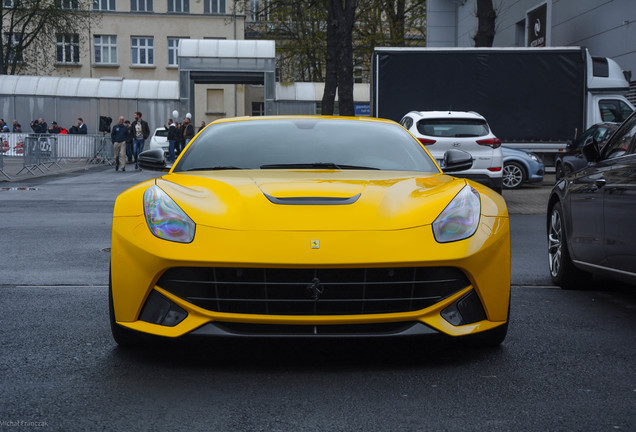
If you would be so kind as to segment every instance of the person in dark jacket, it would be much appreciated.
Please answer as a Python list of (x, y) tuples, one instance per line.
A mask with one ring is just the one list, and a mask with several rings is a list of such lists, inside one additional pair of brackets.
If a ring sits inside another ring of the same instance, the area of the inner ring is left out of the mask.
[(125, 171), (126, 159), (126, 141), (128, 133), (128, 129), (124, 123), (124, 117), (120, 115), (118, 124), (113, 127), (111, 131), (111, 137), (114, 147), (115, 160), (116, 162), (115, 170), (118, 171), (120, 166), (120, 159), (123, 166), (121, 171)]
[(41, 118), (37, 119), (39, 120), (35, 120), (31, 122), (31, 128), (35, 134), (43, 134), (48, 133), (48, 127), (47, 123)]
[(51, 134), (59, 134), (61, 133), (61, 129), (58, 125), (56, 121), (53, 121), (52, 123), (52, 127), (48, 129), (48, 132)]
[(176, 158), (175, 151), (179, 136), (179, 132), (175, 124), (173, 123), (173, 119), (168, 119), (168, 124), (167, 128), (164, 124), (164, 128), (168, 131), (167, 139), (169, 143), (169, 151), (168, 162), (174, 162)]
[(135, 121), (131, 125), (132, 130), (133, 134), (133, 152), (135, 163), (135, 169), (138, 169), (138, 157), (139, 153), (143, 150), (146, 140), (150, 134), (150, 131), (148, 123), (142, 119), (142, 112), (135, 112), (134, 115)]
[(134, 162), (133, 151), (133, 136), (132, 131), (131, 124), (129, 120), (126, 120), (124, 123), (127, 129), (126, 144), (127, 163), (132, 163)]
[(188, 144), (195, 134), (193, 125), (190, 123), (190, 119), (186, 117), (183, 122), (181, 133), (183, 145), (182, 151)]

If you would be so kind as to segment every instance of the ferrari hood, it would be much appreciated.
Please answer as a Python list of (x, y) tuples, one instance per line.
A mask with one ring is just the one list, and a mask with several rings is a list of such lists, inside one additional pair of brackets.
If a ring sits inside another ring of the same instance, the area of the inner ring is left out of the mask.
[(292, 230), (311, 231), (334, 230), (396, 230), (431, 224), (467, 182), (440, 174), (381, 171), (339, 171), (229, 170), (206, 173), (176, 173), (157, 179), (157, 183), (192, 219), (196, 224), (231, 230)]

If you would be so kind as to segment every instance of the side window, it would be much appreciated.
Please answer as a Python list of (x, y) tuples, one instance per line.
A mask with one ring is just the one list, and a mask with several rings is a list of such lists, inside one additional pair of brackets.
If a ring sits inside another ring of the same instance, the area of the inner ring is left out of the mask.
[(622, 156), (629, 151), (633, 151), (633, 147), (632, 144), (636, 135), (636, 115), (629, 120), (630, 121), (625, 122), (613, 136), (603, 149), (603, 159), (610, 159)]
[(622, 101), (618, 100), (600, 100), (599, 103), (599, 108), (601, 113), (601, 117), (603, 122), (616, 122), (620, 123), (626, 120), (632, 112), (631, 108), (626, 104)]
[(633, 111), (631, 107), (624, 102), (622, 101), (618, 101), (620, 110), (624, 119), (626, 119), (631, 115)]
[(400, 122), (400, 123), (405, 129), (410, 130), (413, 124), (413, 120), (409, 117), (404, 117)]
[(581, 135), (581, 136), (576, 139), (574, 148), (582, 148), (585, 143), (588, 137), (598, 130), (599, 129), (590, 129), (586, 131)]

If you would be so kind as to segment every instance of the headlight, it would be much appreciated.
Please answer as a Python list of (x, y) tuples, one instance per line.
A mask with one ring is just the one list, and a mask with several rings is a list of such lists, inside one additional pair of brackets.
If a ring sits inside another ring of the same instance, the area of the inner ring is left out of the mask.
[(467, 184), (453, 199), (432, 224), (433, 231), (436, 241), (440, 243), (451, 242), (466, 239), (474, 234), (479, 223), (480, 215), (480, 197), (478, 192)]
[(191, 243), (194, 237), (196, 225), (175, 202), (162, 189), (155, 185), (147, 189), (144, 194), (144, 212), (147, 224), (151, 232), (157, 237), (166, 240), (183, 243)]
[(533, 153), (529, 153), (530, 158), (534, 160), (536, 162), (541, 163), (541, 161), (537, 155)]

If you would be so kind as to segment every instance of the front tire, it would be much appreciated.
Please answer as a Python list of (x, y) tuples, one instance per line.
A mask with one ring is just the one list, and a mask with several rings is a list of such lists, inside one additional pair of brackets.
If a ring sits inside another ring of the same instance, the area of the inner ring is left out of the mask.
[(527, 176), (525, 170), (523, 166), (517, 162), (512, 161), (504, 163), (503, 172), (503, 188), (508, 189), (516, 189), (520, 187), (526, 180)]
[(589, 278), (589, 274), (575, 267), (572, 261), (568, 250), (566, 233), (562, 208), (560, 203), (556, 202), (550, 211), (548, 231), (548, 253), (550, 273), (552, 281), (564, 289), (579, 289), (585, 287), (586, 283)]

